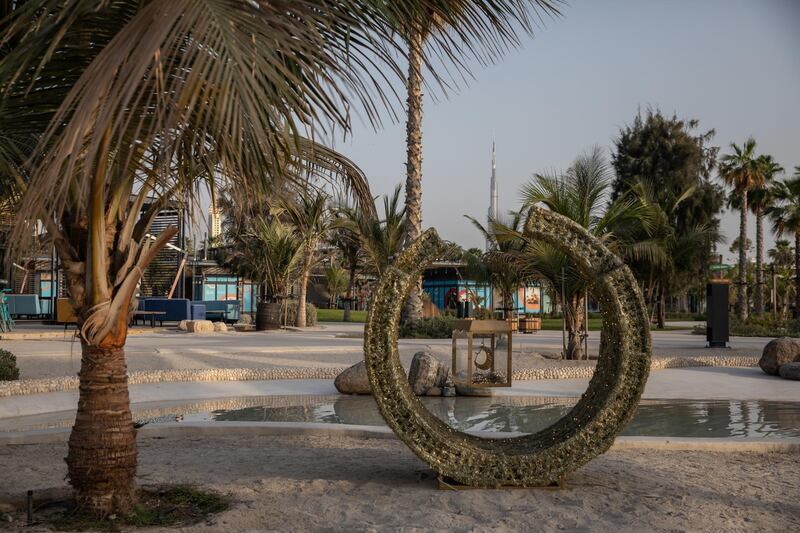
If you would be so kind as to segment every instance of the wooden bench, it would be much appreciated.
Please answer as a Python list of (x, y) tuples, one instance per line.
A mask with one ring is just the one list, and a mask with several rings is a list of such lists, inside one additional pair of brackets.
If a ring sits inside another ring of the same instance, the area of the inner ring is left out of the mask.
[(147, 311), (137, 310), (132, 313), (131, 318), (131, 323), (136, 324), (140, 316), (143, 320), (143, 324), (149, 316), (151, 328), (155, 328), (155, 323), (158, 318), (159, 326), (163, 326), (163, 320), (166, 313), (165, 311)]

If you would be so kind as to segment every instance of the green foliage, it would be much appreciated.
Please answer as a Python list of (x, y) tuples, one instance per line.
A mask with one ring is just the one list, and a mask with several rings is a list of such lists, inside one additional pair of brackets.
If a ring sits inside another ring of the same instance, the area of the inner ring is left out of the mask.
[(454, 325), (457, 319), (451, 316), (441, 316), (437, 317), (422, 318), (412, 328), (407, 325), (400, 326), (400, 338), (417, 338), (440, 339), (451, 338)]
[[(298, 305), (296, 300), (292, 300), (285, 303), (286, 307), (286, 317), (287, 325), (292, 325), (296, 324), (297, 310)], [(306, 326), (313, 326), (317, 325), (318, 319), (318, 310), (316, 306), (309, 302), (306, 302)]]
[(783, 336), (800, 337), (800, 320), (789, 320), (775, 319), (771, 314), (759, 316), (752, 315), (744, 322), (735, 317), (731, 317), (730, 330), (731, 335), (750, 337), (770, 337), (774, 338)]
[(10, 381), (19, 379), (19, 369), (17, 368), (15, 355), (8, 351), (0, 349), (0, 381)]
[[(319, 322), (342, 322), (344, 317), (344, 309), (317, 309), (317, 315)], [(351, 322), (362, 323), (366, 322), (366, 311), (362, 310), (351, 310)]]
[(649, 204), (656, 218), (651, 226), (635, 229), (629, 236), (635, 244), (632, 255), (625, 259), (639, 279), (653, 281), (646, 291), (651, 297), (656, 284), (660, 285), (665, 298), (675, 291), (686, 289), (703, 290), (697, 280), (704, 279), (713, 245), (718, 241), (719, 216), (723, 207), (724, 195), (722, 188), (710, 181), (710, 174), (716, 163), (717, 147), (709, 146), (715, 130), (696, 133), (699, 123), (696, 119), (684, 120), (663, 115), (659, 110), (650, 109), (644, 115), (639, 111), (632, 124), (621, 129), (612, 158), (612, 165), (616, 175), (613, 185), (612, 199), (632, 195)]

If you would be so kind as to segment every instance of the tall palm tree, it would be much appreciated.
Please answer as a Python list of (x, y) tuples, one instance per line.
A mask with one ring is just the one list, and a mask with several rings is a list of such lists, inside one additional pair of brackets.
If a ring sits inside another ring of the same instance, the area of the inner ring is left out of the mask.
[[(776, 176), (783, 172), (783, 168), (777, 163), (771, 155), (761, 155), (756, 160), (760, 172), (763, 177), (763, 182), (759, 185), (755, 186), (748, 192), (747, 199), (749, 209), (756, 217), (756, 255), (755, 284), (753, 296), (753, 303), (754, 313), (761, 314), (764, 310), (763, 294), (764, 282), (764, 220), (765, 212), (772, 203), (772, 183)], [(729, 196), (728, 206), (735, 209), (741, 209), (741, 195), (734, 193)]]
[[(423, 67), (425, 63), (424, 49), (427, 41), (434, 34), (445, 34), (449, 31), (470, 31), (469, 27), (455, 26), (441, 12), (434, 10), (422, 10), (399, 22), (397, 29), (407, 43), (408, 73), (406, 80), (407, 100), (406, 142), (407, 152), (405, 194), (405, 207), (408, 220), (404, 237), (405, 247), (417, 239), (422, 231), (422, 128), (423, 106)], [(560, 14), (558, 7), (561, 0), (524, 0), (517, 2), (495, 2), (493, 14), (494, 21), (503, 26), (492, 60), (499, 56), (508, 45), (518, 45), (518, 32), (532, 33), (532, 20), (543, 13), (555, 16)], [(412, 289), (403, 310), (404, 321), (412, 327), (422, 318), (421, 281)], [(464, 0), (455, 0), (448, 3), (453, 13), (464, 13), (472, 9), (471, 2)]]
[(767, 212), (773, 223), (773, 229), (780, 236), (787, 234), (794, 234), (795, 242), (794, 248), (795, 254), (795, 300), (794, 317), (800, 320), (800, 167), (795, 167), (795, 173), (793, 178), (783, 180), (776, 183), (774, 189), (775, 205), (769, 208)]
[(775, 248), (768, 250), (768, 256), (771, 262), (771, 269), (774, 277), (773, 286), (775, 290), (775, 295), (773, 313), (777, 315), (777, 307), (779, 301), (781, 309), (780, 316), (785, 318), (788, 307), (790, 302), (793, 297), (794, 289), (793, 285), (786, 282), (791, 276), (795, 259), (795, 253), (794, 248), (787, 239), (778, 239), (775, 243)]
[(306, 315), (308, 279), (312, 268), (322, 257), (317, 250), (319, 243), (331, 229), (333, 220), (326, 196), (319, 192), (313, 193), (304, 191), (295, 198), (281, 202), (286, 217), (294, 227), (303, 243), (303, 261), (300, 269), (297, 314), (295, 327), (306, 327)]
[[(194, 199), (197, 181), (228, 184), (241, 197), (267, 197), (279, 182), (302, 182), (309, 160), (317, 170), (347, 179), (360, 194), (365, 212), (374, 209), (367, 184), (350, 164), (302, 138), (325, 125), (349, 129), (348, 109), (357, 104), (374, 125), (393, 100), (381, 81), (400, 72), (395, 34), (398, 21), (433, 11), (459, 31), (436, 35), (436, 47), (460, 69), (463, 53), (490, 58), (509, 25), (494, 18), (495, 1), (473, 0), (465, 10), (454, 11), (447, 0), (380, 1), (376, 0), (248, 1), (210, 0), (44, 0), (36, 2), (2, 2), (2, 48), (0, 52), (0, 123), (6, 135), (0, 136), (0, 170), (11, 170), (25, 187), (11, 241), (21, 253), (36, 219), (42, 220), (61, 258), (71, 302), (78, 318), (82, 347), (80, 399), (67, 460), (70, 481), (80, 504), (98, 514), (127, 511), (133, 503), (137, 452), (129, 404), (124, 350), (128, 316), (141, 272), (177, 230), (170, 228), (152, 240), (148, 230), (160, 208), (178, 198)], [(195, 172), (182, 173), (175, 163), (184, 159), (198, 162)], [(522, 0), (504, 3), (510, 11), (518, 8)]]
[(755, 154), (756, 142), (752, 137), (747, 139), (741, 147), (734, 143), (730, 143), (731, 153), (723, 155), (720, 160), (719, 172), (721, 177), (727, 185), (731, 186), (739, 198), (740, 220), (739, 237), (740, 241), (739, 252), (739, 278), (737, 292), (737, 314), (741, 320), (746, 320), (748, 316), (747, 263), (747, 251), (744, 245), (747, 239), (747, 222), (748, 198), (751, 191), (763, 186), (764, 182), (763, 168)]

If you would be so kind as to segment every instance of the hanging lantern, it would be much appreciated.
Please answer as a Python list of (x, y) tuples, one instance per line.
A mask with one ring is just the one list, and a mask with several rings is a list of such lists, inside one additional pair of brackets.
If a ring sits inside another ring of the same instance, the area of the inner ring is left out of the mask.
[(506, 320), (457, 320), (452, 333), (452, 375), (454, 380), (475, 387), (510, 387), (512, 383), (512, 325)]

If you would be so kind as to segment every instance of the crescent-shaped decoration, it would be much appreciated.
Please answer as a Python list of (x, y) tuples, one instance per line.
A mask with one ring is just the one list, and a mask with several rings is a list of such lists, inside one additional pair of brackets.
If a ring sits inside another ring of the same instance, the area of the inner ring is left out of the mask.
[(397, 344), (400, 315), (405, 297), (425, 266), (438, 257), (442, 245), (434, 229), (428, 230), (405, 250), (382, 276), (374, 293), (365, 332), (365, 359), (374, 398), (386, 423), (411, 450), (437, 472), (462, 484), (477, 487), (524, 486), (546, 486), (556, 482), (608, 449), (635, 412), (649, 373), (651, 352), (648, 316), (641, 293), (631, 271), (596, 238), (579, 225), (550, 211), (534, 208), (526, 228), (528, 235), (561, 249), (592, 284), (593, 295), (599, 300), (603, 321), (600, 354), (594, 374), (585, 393), (567, 415), (538, 433), (510, 438), (484, 438), (457, 431), (428, 411), (411, 389), (400, 361)]

